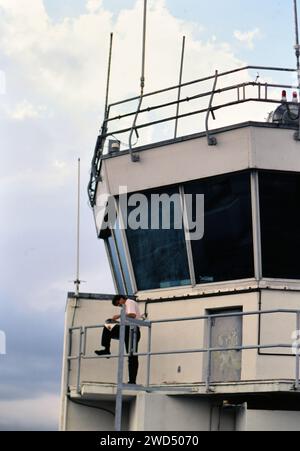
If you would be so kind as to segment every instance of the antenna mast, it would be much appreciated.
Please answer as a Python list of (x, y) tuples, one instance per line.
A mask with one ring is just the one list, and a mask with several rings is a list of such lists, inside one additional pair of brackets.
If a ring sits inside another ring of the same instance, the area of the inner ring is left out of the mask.
[(74, 282), (76, 289), (75, 293), (76, 297), (79, 297), (80, 287), (81, 282), (80, 277), (80, 195), (81, 179), (80, 181), (81, 175), (81, 162), (79, 157), (78, 159), (78, 181), (77, 212), (77, 252), (76, 273), (76, 279)]
[(107, 117), (108, 109), (109, 91), (110, 85), (111, 67), (112, 57), (113, 39), (113, 33), (111, 33), (110, 36), (110, 43), (109, 54), (108, 65), (107, 80), (106, 93), (105, 110), (105, 114)]
[(133, 133), (135, 129), (137, 120), (142, 104), (144, 92), (145, 82), (145, 71), (146, 49), (146, 43), (147, 21), (147, 0), (144, 0), (144, 4), (143, 25), (143, 35), (142, 58), (142, 62), (141, 81), (140, 88), (141, 86), (140, 98), (138, 108), (134, 120), (131, 130), (129, 138), (129, 148), (132, 162), (137, 162), (140, 160), (139, 155), (135, 154), (132, 148), (132, 141)]
[[(295, 29), (295, 38), (296, 42), (295, 47), (295, 51), (297, 63), (297, 67), (298, 85), (298, 89), (300, 92), (300, 55), (299, 34), (299, 28), (298, 15), (297, 0), (293, 0), (294, 4), (294, 9)], [(296, 140), (300, 140), (300, 113), (299, 115), (299, 128), (298, 132), (295, 133), (295, 138)]]
[(298, 15), (297, 0), (294, 0), (294, 9), (295, 25), (295, 29), (296, 43), (295, 47), (297, 63), (298, 77), (299, 87), (300, 89), (300, 53), (299, 36), (299, 32)]
[(178, 119), (180, 104), (179, 104), (181, 96), (181, 89), (183, 74), (184, 61), (185, 51), (185, 44), (186, 38), (187, 37), (183, 36), (182, 44), (181, 61), (180, 68), (179, 83), (178, 96), (178, 100), (176, 112), (175, 131), (174, 136), (175, 140), (177, 138), (178, 126)]

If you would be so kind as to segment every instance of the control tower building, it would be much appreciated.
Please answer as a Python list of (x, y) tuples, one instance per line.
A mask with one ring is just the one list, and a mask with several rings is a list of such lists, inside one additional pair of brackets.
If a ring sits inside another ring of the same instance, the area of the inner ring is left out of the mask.
[[(142, 335), (139, 347), (139, 369), (137, 385), (129, 385), (124, 344), (114, 340), (110, 359), (94, 355), (105, 320), (113, 315), (112, 294), (69, 294), (66, 311), (61, 420), (61, 430), (190, 431), (300, 430), (299, 337), (300, 333), (300, 149), (298, 87), (287, 82), (298, 70), (285, 68), (249, 66), (226, 72), (216, 72), (210, 76), (116, 103), (107, 107), (92, 163), (89, 197), (94, 213), (98, 237), (105, 244), (116, 291), (136, 300), (143, 315), (139, 323)], [(131, 145), (134, 138), (139, 146)]]

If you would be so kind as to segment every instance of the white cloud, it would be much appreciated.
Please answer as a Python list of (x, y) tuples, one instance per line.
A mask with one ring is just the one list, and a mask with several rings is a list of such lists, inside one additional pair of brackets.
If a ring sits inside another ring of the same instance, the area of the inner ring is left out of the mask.
[(46, 111), (46, 107), (42, 106), (36, 106), (32, 104), (29, 101), (25, 100), (20, 103), (16, 105), (16, 107), (12, 110), (8, 112), (8, 116), (16, 120), (34, 119), (42, 116), (45, 115)]
[(0, 95), (5, 95), (6, 91), (6, 77), (4, 71), (0, 70)]
[(0, 428), (3, 430), (11, 430), (15, 428), (17, 430), (49, 430), (58, 429), (59, 397), (54, 395), (46, 395), (39, 398), (31, 399), (8, 401), (0, 401)]
[(244, 32), (237, 30), (234, 32), (234, 36), (237, 40), (246, 45), (249, 49), (254, 50), (254, 40), (257, 39), (261, 38), (262, 34), (259, 28), (255, 28), (254, 30)]
[(102, 4), (102, 0), (87, 0), (87, 2), (86, 7), (89, 12), (94, 13), (96, 12), (101, 8)]
[[(103, 8), (101, 0), (86, 0), (89, 13), (57, 23), (51, 22), (43, 6), (42, 0), (0, 0), (0, 5), (5, 13), (0, 23), (0, 42), (2, 50), (18, 65), (21, 75), (33, 85), (37, 93), (60, 108), (83, 114), (90, 110), (101, 112), (106, 80), (107, 58), (110, 31), (115, 33), (113, 56), (111, 95), (114, 99), (138, 93), (141, 59), (142, 1), (138, 1), (133, 9), (121, 10), (115, 21), (111, 13)], [(195, 37), (200, 27), (173, 17), (166, 7), (164, 0), (153, 0), (150, 6), (148, 20), (146, 90), (171, 84), (178, 79), (179, 51), (182, 35), (187, 35), (187, 45), (185, 77), (192, 78), (214, 70), (216, 60), (220, 67), (233, 67), (240, 63), (231, 51), (229, 47), (215, 41), (206, 42), (198, 41)]]

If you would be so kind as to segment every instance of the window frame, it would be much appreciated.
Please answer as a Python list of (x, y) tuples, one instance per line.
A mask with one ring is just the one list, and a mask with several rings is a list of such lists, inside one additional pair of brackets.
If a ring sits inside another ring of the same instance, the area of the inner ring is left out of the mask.
[(263, 245), (261, 237), (261, 209), (260, 188), (259, 175), (265, 173), (272, 174), (276, 176), (276, 174), (294, 175), (298, 175), (300, 178), (300, 173), (296, 171), (280, 170), (268, 169), (264, 168), (260, 168), (255, 171), (257, 174), (257, 186), (258, 208), (257, 215), (259, 219), (259, 228), (260, 238), (259, 247), (260, 257), (259, 261), (260, 267), (260, 281), (262, 287), (270, 287), (275, 289), (284, 287), (284, 289), (293, 289), (300, 290), (300, 279), (289, 278), (289, 279), (282, 277), (272, 277), (264, 276), (263, 259)]

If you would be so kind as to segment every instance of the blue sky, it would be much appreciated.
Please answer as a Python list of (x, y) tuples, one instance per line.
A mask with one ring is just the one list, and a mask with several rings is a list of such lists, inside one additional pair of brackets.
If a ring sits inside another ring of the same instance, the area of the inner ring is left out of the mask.
[[(238, 30), (245, 31), (257, 28), (261, 29), (262, 35), (259, 45), (255, 47), (255, 52), (242, 48), (236, 47), (237, 54), (256, 64), (278, 65), (279, 57), (282, 65), (293, 64), (294, 29), (292, 4), (292, 0), (252, 0), (248, 2), (240, 0), (216, 0), (212, 1), (198, 0), (166, 0), (166, 5), (173, 15), (182, 20), (198, 23), (205, 27), (202, 37), (208, 38), (214, 34), (220, 41), (233, 42), (233, 31)], [(50, 16), (55, 20), (61, 21), (66, 17), (74, 17), (86, 11), (86, 0), (43, 0)], [(117, 15), (121, 10), (134, 7), (136, 0), (103, 0), (104, 7)]]
[[(117, 99), (137, 94), (140, 71), (140, 31), (141, 27), (140, 0), (52, 0), (0, 0), (0, 68), (6, 76), (7, 87), (5, 95), (0, 95), (0, 128), (1, 150), (0, 181), (0, 208), (2, 212), (0, 226), (0, 327), (7, 335), (7, 356), (0, 355), (0, 429), (57, 429), (64, 312), (67, 291), (71, 289), (75, 270), (76, 214), (76, 172), (78, 155), (82, 160), (82, 278), (88, 282), (82, 288), (88, 292), (113, 292), (113, 286), (109, 267), (103, 247), (96, 237), (92, 214), (87, 201), (86, 189), (93, 150), (103, 114), (109, 32), (114, 31), (115, 39), (111, 96)], [(149, 8), (156, 7), (149, 16), (146, 88), (163, 87), (177, 81), (182, 33), (187, 35), (185, 78), (189, 79), (210, 73), (216, 69), (232, 68), (245, 63), (259, 65), (294, 66), (294, 27), (291, 0), (209, 0), (148, 0)]]

